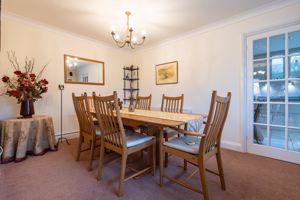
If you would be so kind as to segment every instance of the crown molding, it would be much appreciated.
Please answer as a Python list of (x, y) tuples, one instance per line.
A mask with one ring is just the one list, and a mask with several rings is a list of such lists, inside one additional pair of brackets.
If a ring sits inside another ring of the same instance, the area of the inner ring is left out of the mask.
[(170, 38), (156, 43), (151, 45), (142, 47), (134, 51), (133, 53), (139, 53), (141, 52), (150, 50), (158, 47), (162, 47), (178, 41), (190, 38), (200, 34), (202, 34), (216, 30), (234, 24), (250, 19), (254, 17), (258, 16), (287, 7), (288, 7), (295, 4), (299, 4), (300, 0), (276, 0), (276, 1), (248, 11), (242, 13), (218, 22), (209, 24), (193, 30)]
[[(91, 43), (97, 46), (106, 47), (116, 50), (121, 51), (121, 49), (116, 47), (117, 46), (101, 41), (97, 40), (93, 38), (89, 37), (79, 34), (75, 33), (53, 26), (40, 22), (36, 20), (31, 19), (23, 16), (18, 15), (14, 13), (5, 11), (2, 11), (2, 17), (3, 20), (8, 19), (20, 22), (26, 24), (30, 25), (47, 30), (47, 31), (56, 33), (60, 34), (77, 39), (83, 40)], [(125, 52), (127, 52), (126, 49)]]

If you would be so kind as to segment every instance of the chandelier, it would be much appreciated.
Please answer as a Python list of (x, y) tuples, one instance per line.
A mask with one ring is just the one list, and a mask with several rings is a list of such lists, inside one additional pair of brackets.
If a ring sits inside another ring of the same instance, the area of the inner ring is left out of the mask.
[(128, 46), (133, 49), (137, 46), (139, 46), (143, 44), (146, 38), (146, 37), (143, 32), (142, 35), (142, 37), (139, 41), (135, 36), (134, 38), (132, 34), (133, 32), (133, 28), (129, 26), (129, 17), (131, 13), (130, 11), (126, 11), (125, 13), (127, 17), (126, 31), (125, 36), (122, 40), (119, 35), (114, 32), (114, 30), (112, 30), (111, 34), (113, 39), (116, 43), (118, 47), (122, 48), (123, 47), (127, 44), (127, 46)]

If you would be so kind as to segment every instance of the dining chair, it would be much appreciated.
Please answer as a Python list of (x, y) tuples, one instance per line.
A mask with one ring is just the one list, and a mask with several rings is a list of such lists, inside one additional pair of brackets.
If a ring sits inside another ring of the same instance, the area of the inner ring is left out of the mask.
[[(164, 93), (162, 97), (161, 110), (163, 112), (181, 113), (183, 112), (183, 108), (184, 94), (183, 94), (179, 96), (166, 96)], [(164, 130), (164, 137), (165, 141), (168, 141), (170, 137), (172, 137), (178, 133), (172, 129), (166, 128)], [(165, 167), (167, 167), (168, 161), (168, 153), (165, 153), (165, 157), (164, 164), (165, 162)]]
[[(208, 116), (205, 127), (203, 133), (189, 131), (181, 129), (175, 127), (171, 128), (175, 130), (183, 136), (167, 141), (163, 142), (161, 135), (160, 142), (160, 182), (161, 188), (163, 185), (163, 178), (167, 178), (169, 180), (194, 191), (198, 192), (203, 194), (205, 200), (209, 200), (207, 187), (206, 183), (205, 170), (220, 177), (221, 187), (224, 191), (226, 189), (223, 169), (221, 155), (221, 141), (220, 143), (223, 128), (226, 120), (230, 104), (231, 94), (232, 93), (228, 92), (226, 97), (221, 97), (217, 95), (216, 91), (213, 91), (212, 94), (210, 107)], [(174, 155), (182, 158), (188, 162), (196, 166), (197, 170), (192, 173), (188, 178), (190, 178), (199, 171), (202, 189), (202, 191), (192, 186), (184, 181), (179, 180), (175, 178), (164, 175), (163, 156), (164, 151)], [(213, 171), (205, 168), (204, 161), (205, 161), (212, 157), (212, 156), (216, 156), (218, 172)]]
[[(94, 122), (93, 117), (90, 111), (90, 105), (88, 101), (87, 95), (85, 92), (84, 95), (79, 96), (75, 96), (75, 95), (76, 94), (72, 93), (73, 102), (75, 110), (79, 124), (79, 140), (77, 152), (76, 161), (79, 161), (80, 157), (80, 153), (84, 151), (90, 150), (89, 162), (88, 167), (88, 171), (91, 171), (92, 167), (92, 163), (94, 155), (94, 153), (97, 141), (101, 140), (101, 134), (99, 126), (95, 125)], [(85, 141), (90, 141), (90, 148), (82, 150), (82, 143)]]
[[(102, 173), (104, 156), (104, 150), (107, 149), (115, 152), (121, 156), (121, 165), (119, 181), (119, 185), (117, 195), (120, 196), (122, 195), (123, 186), (123, 182), (140, 175), (145, 172), (152, 168), (154, 176), (155, 171), (156, 153), (156, 138), (152, 136), (145, 135), (137, 133), (131, 130), (125, 131), (121, 117), (120, 110), (117, 99), (117, 93), (115, 92), (110, 96), (93, 96), (94, 100), (95, 108), (97, 117), (99, 122), (100, 128), (102, 135), (100, 150), (100, 158), (97, 178), (99, 181), (102, 177)], [(152, 148), (152, 164), (139, 171), (135, 170), (134, 169), (135, 173), (125, 178), (125, 173), (127, 158), (129, 155), (148, 148), (150, 153), (150, 149)]]
[[(92, 96), (87, 96), (87, 100), (89, 105), (89, 107), (91, 110), (95, 110), (93, 99), (93, 95), (97, 95), (96, 94), (95, 92), (92, 92)], [(97, 125), (98, 125), (98, 121), (95, 115), (92, 115), (94, 124)]]
[(152, 96), (151, 94), (148, 96), (141, 96), (137, 95), (136, 97), (135, 108), (138, 109), (146, 110), (150, 110), (151, 106), (151, 102)]

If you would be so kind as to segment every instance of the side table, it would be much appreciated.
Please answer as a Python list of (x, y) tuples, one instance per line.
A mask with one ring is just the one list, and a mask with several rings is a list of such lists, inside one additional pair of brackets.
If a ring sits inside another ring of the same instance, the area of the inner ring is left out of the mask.
[(13, 118), (5, 120), (2, 123), (1, 145), (3, 148), (3, 153), (1, 163), (7, 163), (12, 161), (19, 162), (26, 159), (27, 154), (42, 155), (49, 150), (56, 151), (56, 144), (53, 123), (51, 116), (33, 116), (33, 118), (20, 119), (18, 118)]

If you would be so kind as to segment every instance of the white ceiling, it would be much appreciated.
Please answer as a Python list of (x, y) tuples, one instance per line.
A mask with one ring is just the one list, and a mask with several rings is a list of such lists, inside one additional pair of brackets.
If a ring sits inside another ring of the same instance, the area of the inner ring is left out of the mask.
[(273, 3), (283, 2), (279, 0), (2, 0), (3, 12), (11, 13), (74, 33), (113, 45), (114, 43), (110, 35), (111, 27), (115, 27), (118, 32), (123, 32), (125, 27), (126, 21), (125, 11), (129, 9), (132, 13), (130, 20), (136, 36), (140, 36), (140, 31), (145, 30), (147, 38), (144, 45), (147, 46), (169, 38), (177, 36), (208, 25), (213, 24), (258, 8), (270, 6)]

